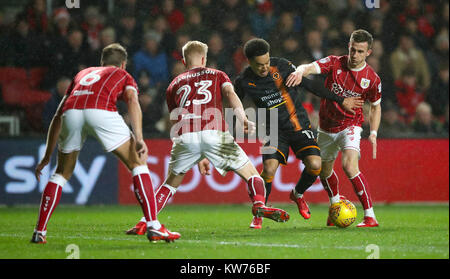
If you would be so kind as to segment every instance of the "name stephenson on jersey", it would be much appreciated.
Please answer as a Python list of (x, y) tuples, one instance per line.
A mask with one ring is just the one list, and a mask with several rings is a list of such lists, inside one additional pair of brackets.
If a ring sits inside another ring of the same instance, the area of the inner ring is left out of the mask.
[(249, 66), (237, 77), (234, 83), (235, 90), (238, 96), (242, 99), (247, 95), (250, 97), (258, 108), (266, 108), (266, 128), (268, 133), (270, 130), (270, 110), (274, 109), (278, 109), (278, 129), (284, 131), (297, 131), (310, 128), (310, 122), (307, 114), (302, 104), (297, 87), (285, 87), (285, 79), (296, 69), (288, 60), (282, 58), (270, 57), (270, 69), (269, 74), (265, 77), (261, 77), (255, 74)]

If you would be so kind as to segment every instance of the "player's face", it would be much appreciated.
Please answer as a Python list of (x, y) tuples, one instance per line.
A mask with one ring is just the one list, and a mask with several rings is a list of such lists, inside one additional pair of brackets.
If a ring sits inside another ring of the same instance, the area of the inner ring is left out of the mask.
[(366, 42), (359, 42), (361, 43), (350, 41), (349, 46), (349, 64), (350, 68), (357, 68), (363, 65), (367, 57), (371, 54), (371, 50), (368, 47), (368, 43)]
[(253, 72), (257, 75), (261, 77), (265, 77), (268, 75), (270, 67), (270, 57), (269, 53), (266, 53), (266, 54), (249, 59), (249, 64)]

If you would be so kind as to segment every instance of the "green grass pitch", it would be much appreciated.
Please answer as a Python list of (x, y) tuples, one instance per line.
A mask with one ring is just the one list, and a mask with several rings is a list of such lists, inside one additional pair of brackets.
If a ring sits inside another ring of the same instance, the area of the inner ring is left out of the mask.
[(139, 206), (68, 206), (62, 205), (57, 208), (48, 226), (47, 245), (29, 244), (39, 208), (30, 206), (0, 207), (0, 259), (64, 259), (73, 255), (70, 244), (77, 245), (80, 259), (127, 259), (131, 258), (196, 259), (355, 259), (364, 259), (372, 257), (383, 259), (449, 259), (449, 204), (437, 205), (375, 205), (375, 211), (380, 224), (379, 228), (357, 228), (355, 224), (361, 221), (362, 208), (357, 206), (359, 217), (351, 227), (344, 229), (325, 226), (328, 207), (324, 205), (311, 205), (312, 217), (306, 221), (299, 215), (295, 206), (291, 204), (277, 204), (273, 205), (287, 210), (292, 215), (288, 223), (276, 223), (270, 220), (264, 220), (262, 231), (247, 228), (251, 220), (250, 204), (239, 205), (168, 205), (159, 216), (159, 220), (171, 230), (181, 232), (182, 238), (174, 243), (150, 243), (145, 236), (125, 236), (124, 231), (134, 224), (141, 216)]

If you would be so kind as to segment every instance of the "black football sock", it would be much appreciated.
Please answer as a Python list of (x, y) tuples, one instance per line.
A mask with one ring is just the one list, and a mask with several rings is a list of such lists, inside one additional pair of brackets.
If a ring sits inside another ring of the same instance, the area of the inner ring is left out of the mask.
[(313, 175), (308, 173), (305, 168), (305, 170), (302, 173), (300, 178), (298, 182), (295, 187), (296, 192), (299, 194), (303, 195), (304, 192), (314, 183), (317, 178), (317, 175)]

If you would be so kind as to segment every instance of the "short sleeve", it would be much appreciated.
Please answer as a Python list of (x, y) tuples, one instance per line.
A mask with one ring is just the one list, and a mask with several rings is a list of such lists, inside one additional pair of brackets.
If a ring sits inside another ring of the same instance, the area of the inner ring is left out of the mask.
[(224, 87), (228, 85), (234, 86), (233, 85), (230, 79), (227, 74), (223, 72), (218, 72), (220, 73), (219, 76), (219, 80), (222, 91)]
[(376, 81), (368, 93), (368, 99), (370, 103), (374, 106), (380, 104), (381, 100), (381, 95), (382, 87), (381, 80), (377, 75)]
[(170, 112), (174, 109), (176, 108), (175, 100), (174, 100), (172, 92), (173, 88), (172, 84), (171, 86), (170, 84), (166, 90), (166, 102), (168, 107), (168, 111)]
[(316, 68), (319, 73), (322, 74), (327, 74), (332, 71), (332, 69), (335, 63), (338, 58), (337, 56), (328, 56), (321, 59), (314, 61), (313, 64)]
[(124, 90), (130, 89), (135, 91), (138, 95), (139, 93), (139, 92), (137, 84), (135, 80), (131, 75), (127, 73), (126, 80), (125, 78)]

